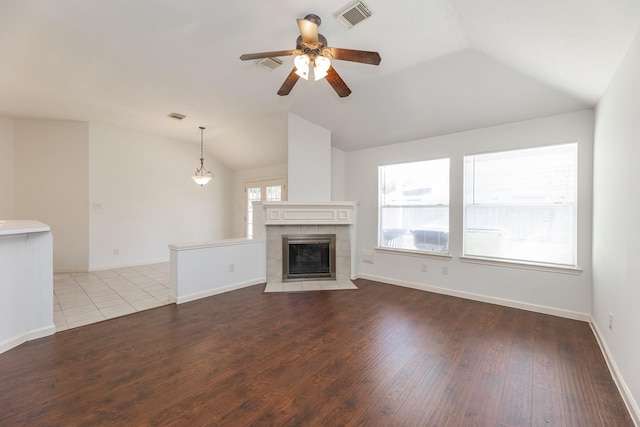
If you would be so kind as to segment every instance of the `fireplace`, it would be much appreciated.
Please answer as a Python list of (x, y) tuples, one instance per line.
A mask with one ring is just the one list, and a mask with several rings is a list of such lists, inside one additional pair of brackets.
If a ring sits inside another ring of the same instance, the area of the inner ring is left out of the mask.
[(282, 235), (282, 281), (327, 280), (336, 280), (336, 234), (311, 234), (301, 235)]
[[(286, 281), (286, 285), (300, 284), (300, 290), (309, 286), (315, 286), (314, 281), (323, 282), (318, 286), (345, 285), (352, 285), (352, 262), (355, 251), (355, 233), (354, 220), (356, 216), (356, 203), (343, 201), (325, 202), (254, 202), (256, 207), (261, 205), (264, 209), (254, 208), (254, 238), (263, 238), (266, 242), (266, 274), (267, 284), (274, 286), (281, 285)], [(327, 277), (301, 277), (287, 279), (289, 269), (288, 265), (283, 275), (284, 260), (290, 258), (283, 248), (289, 244), (283, 242), (283, 236), (307, 236), (312, 234), (315, 239), (319, 235), (335, 235), (335, 241), (329, 244), (334, 244), (335, 258), (329, 257), (331, 269), (329, 275), (325, 271), (320, 272)]]

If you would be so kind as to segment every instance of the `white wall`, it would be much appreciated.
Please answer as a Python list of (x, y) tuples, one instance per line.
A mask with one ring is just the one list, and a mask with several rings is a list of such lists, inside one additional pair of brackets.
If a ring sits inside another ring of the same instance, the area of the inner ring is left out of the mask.
[(54, 270), (59, 271), (81, 271), (169, 260), (168, 244), (219, 239), (231, 237), (230, 193), (231, 173), (205, 152), (205, 165), (217, 175), (206, 187), (199, 187), (190, 178), (199, 162), (199, 147), (196, 139), (192, 144), (139, 133), (101, 124), (90, 124), (86, 122), (0, 119), (0, 218), (35, 219), (50, 224), (54, 243)]
[(346, 153), (334, 147), (331, 147), (331, 201), (345, 201), (346, 167)]
[(215, 172), (215, 179), (201, 188), (190, 179), (199, 163), (200, 144), (183, 142), (136, 132), (103, 124), (91, 123), (90, 128), (90, 230), (90, 269), (96, 269), (150, 263), (169, 260), (168, 244), (213, 240), (231, 237), (231, 224), (229, 210), (231, 176), (230, 172), (205, 152), (205, 167)]
[[(631, 398), (636, 417), (640, 415), (638, 404), (640, 397), (640, 313), (638, 307), (640, 300), (640, 264), (635, 257), (640, 246), (640, 228), (638, 224), (638, 212), (640, 208), (640, 169), (637, 164), (640, 157), (640, 79), (640, 38), (636, 38), (599, 105), (596, 114), (594, 181), (593, 287), (593, 320)], [(609, 313), (613, 314), (613, 325), (609, 330)]]
[[(358, 275), (419, 287), (436, 287), (453, 294), (468, 294), (514, 303), (510, 304), (577, 318), (588, 319), (591, 307), (591, 269), (592, 183), (591, 178), (593, 146), (593, 111), (589, 110), (444, 136), (414, 141), (347, 153), (346, 194), (348, 199), (360, 202), (358, 220), (358, 251), (373, 251), (377, 244), (377, 169), (379, 165), (451, 157), (450, 248), (453, 258), (449, 260), (395, 254), (376, 250), (373, 264), (357, 262)], [(462, 252), (463, 155), (482, 152), (560, 143), (578, 141), (579, 147), (578, 264), (584, 271), (579, 275), (527, 270), (508, 267), (462, 263), (458, 257)], [(427, 264), (427, 272), (421, 272), (421, 264)], [(447, 267), (449, 274), (443, 274), (442, 267)]]
[(53, 263), (56, 270), (75, 270), (86, 271), (88, 264), (89, 242), (89, 221), (87, 213), (89, 197), (89, 164), (88, 123), (68, 121), (16, 120), (14, 124), (14, 173), (15, 209), (14, 214), (17, 219), (29, 219), (38, 220), (49, 225), (53, 236)]
[(231, 207), (232, 237), (237, 238), (246, 237), (246, 224), (244, 219), (246, 206), (245, 195), (244, 190), (246, 181), (253, 181), (283, 177), (287, 177), (288, 169), (287, 163), (283, 163), (270, 166), (262, 167), (253, 169), (237, 171), (233, 172), (232, 176), (231, 197), (232, 203)]
[(289, 114), (288, 129), (288, 174), (289, 188), (288, 192), (289, 200), (295, 202), (316, 201), (331, 201), (331, 132), (293, 114)]
[(14, 159), (14, 138), (13, 121), (8, 119), (0, 119), (0, 219), (10, 219), (14, 218), (14, 169), (13, 165)]

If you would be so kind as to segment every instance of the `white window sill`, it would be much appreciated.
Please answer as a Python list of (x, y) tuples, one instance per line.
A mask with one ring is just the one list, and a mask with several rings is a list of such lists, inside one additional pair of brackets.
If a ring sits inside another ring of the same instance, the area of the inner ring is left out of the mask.
[(404, 255), (420, 257), (431, 258), (443, 260), (451, 260), (452, 256), (448, 253), (441, 253), (429, 252), (414, 250), (393, 248), (381, 247), (376, 247), (375, 250), (381, 252), (383, 252), (400, 255)]
[(581, 274), (583, 270), (579, 267), (563, 266), (550, 264), (521, 262), (513, 261), (499, 260), (487, 258), (467, 256), (459, 256), (459, 258), (462, 262), (469, 263), (480, 264), (504, 267), (513, 268), (542, 271), (553, 272), (567, 274), (577, 275)]

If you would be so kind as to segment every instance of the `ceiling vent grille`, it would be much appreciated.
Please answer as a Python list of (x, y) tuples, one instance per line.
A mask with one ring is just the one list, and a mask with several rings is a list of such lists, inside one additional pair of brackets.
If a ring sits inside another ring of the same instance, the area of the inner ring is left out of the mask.
[(258, 65), (269, 70), (272, 70), (278, 67), (283, 64), (283, 61), (278, 58), (270, 57), (261, 60), (257, 62)]
[(178, 120), (181, 120), (185, 118), (186, 117), (185, 115), (173, 112), (169, 114), (168, 113), (168, 117)]
[(371, 10), (363, 3), (360, 1), (356, 1), (351, 3), (340, 10), (334, 13), (334, 15), (339, 22), (346, 28), (349, 29), (366, 19), (370, 17), (372, 14)]

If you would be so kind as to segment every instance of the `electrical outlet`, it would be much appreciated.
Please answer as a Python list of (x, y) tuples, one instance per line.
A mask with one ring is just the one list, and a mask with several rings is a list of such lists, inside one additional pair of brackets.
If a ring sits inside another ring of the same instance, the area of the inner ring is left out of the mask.
[(119, 256), (119, 249), (114, 249), (113, 251), (113, 255), (117, 256), (118, 254)]
[(427, 264), (421, 264), (421, 271), (424, 272), (428, 272), (428, 268)]
[(229, 272), (234, 272), (235, 270), (235, 265), (233, 264), (229, 264)]
[(444, 275), (448, 275), (449, 269), (448, 271), (448, 267), (444, 266), (442, 268), (442, 274)]
[(363, 250), (361, 256), (363, 264), (364, 263), (374, 263), (374, 253), (373, 251), (369, 251)]
[(609, 329), (612, 330), (613, 324), (613, 313), (609, 313)]

